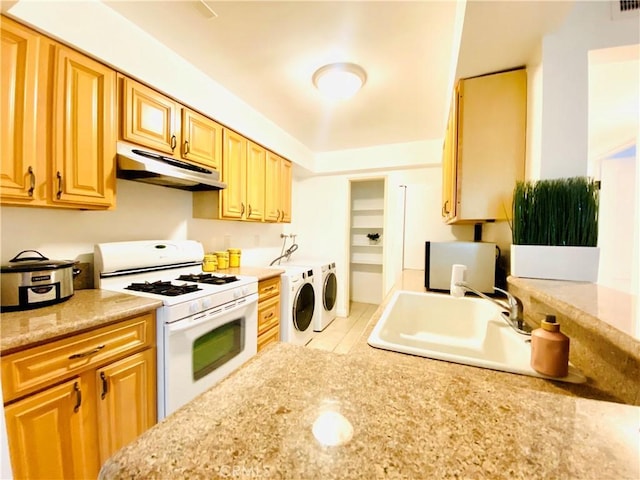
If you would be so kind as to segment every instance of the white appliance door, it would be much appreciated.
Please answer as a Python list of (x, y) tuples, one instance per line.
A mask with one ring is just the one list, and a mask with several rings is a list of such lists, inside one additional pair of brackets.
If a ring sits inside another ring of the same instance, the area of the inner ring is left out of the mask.
[(159, 392), (159, 417), (163, 418), (213, 386), (243, 364), (257, 353), (257, 293), (206, 311), (171, 324), (164, 325), (164, 349), (163, 368), (158, 370), (164, 372), (164, 399)]

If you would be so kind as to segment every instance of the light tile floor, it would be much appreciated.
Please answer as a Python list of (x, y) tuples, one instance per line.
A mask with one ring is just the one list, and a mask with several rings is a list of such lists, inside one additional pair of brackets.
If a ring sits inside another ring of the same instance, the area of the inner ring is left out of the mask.
[(318, 332), (314, 338), (307, 345), (307, 347), (336, 352), (339, 353), (347, 353), (359, 338), (376, 309), (379, 305), (352, 302), (350, 305), (349, 317), (336, 317), (322, 332)]

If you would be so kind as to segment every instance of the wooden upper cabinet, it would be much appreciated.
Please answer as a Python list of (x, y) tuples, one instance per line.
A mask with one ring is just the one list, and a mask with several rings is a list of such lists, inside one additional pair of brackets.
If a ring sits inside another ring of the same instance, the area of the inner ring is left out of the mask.
[(281, 163), (280, 189), (281, 191), (281, 206), (283, 213), (280, 222), (291, 223), (292, 213), (291, 211), (292, 207), (291, 199), (292, 179), (292, 162), (282, 158)]
[(271, 152), (268, 152), (266, 163), (266, 184), (265, 207), (265, 220), (272, 222), (291, 222), (291, 189), (292, 177), (291, 162)]
[(53, 175), (52, 202), (102, 206), (110, 206), (114, 203), (115, 181), (115, 163), (117, 132), (116, 99), (116, 71), (71, 49), (58, 45), (55, 49), (55, 70), (53, 80), (53, 122), (50, 129), (52, 141), (52, 171)]
[(195, 162), (211, 169), (219, 171), (222, 154), (222, 126), (205, 116), (204, 116), (185, 107), (182, 110), (182, 158)]
[(127, 77), (122, 77), (121, 132), (122, 139), (162, 152), (173, 155), (180, 141), (179, 136), (180, 105), (171, 99), (148, 87)]
[(262, 147), (250, 141), (249, 140), (247, 148), (246, 200), (247, 206), (247, 210), (245, 216), (246, 220), (253, 220), (260, 221), (264, 219), (265, 189), (265, 172), (266, 150)]
[(511, 210), (512, 194), (516, 181), (524, 179), (526, 126), (526, 69), (520, 69), (461, 80), (457, 85), (455, 103), (450, 118), (443, 156), (443, 198), (442, 213), (446, 223), (471, 223), (507, 219)]
[(3, 16), (1, 20), (0, 37), (1, 41), (0, 100), (0, 159), (1, 163), (0, 178), (0, 195), (3, 201), (10, 200), (19, 203), (23, 202), (28, 203), (37, 198), (36, 181), (45, 181), (46, 169), (43, 162), (38, 163), (36, 151), (36, 112), (38, 96), (37, 85), (41, 35)]
[(224, 129), (223, 136), (222, 177), (222, 181), (227, 184), (226, 188), (220, 191), (221, 207), (221, 218), (242, 219), (245, 213), (246, 177), (247, 139), (240, 135), (228, 129)]

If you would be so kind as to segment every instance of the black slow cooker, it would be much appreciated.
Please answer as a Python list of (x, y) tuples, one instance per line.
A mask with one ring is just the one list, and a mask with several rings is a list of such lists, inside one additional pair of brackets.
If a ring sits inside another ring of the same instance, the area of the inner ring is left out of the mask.
[[(58, 303), (70, 298), (74, 294), (73, 279), (81, 270), (74, 268), (75, 262), (71, 260), (51, 260), (35, 250), (24, 250), (11, 259), (8, 264), (1, 266), (0, 301), (0, 310), (5, 311), (18, 311), (42, 307)], [(38, 255), (21, 256), (30, 252)]]

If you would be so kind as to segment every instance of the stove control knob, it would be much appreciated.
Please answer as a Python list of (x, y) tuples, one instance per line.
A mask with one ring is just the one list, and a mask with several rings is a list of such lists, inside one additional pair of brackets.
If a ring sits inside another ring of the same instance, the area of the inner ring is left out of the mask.
[(240, 297), (241, 295), (241, 291), (237, 289), (236, 288), (233, 292), (233, 298), (236, 299)]
[(189, 311), (192, 315), (193, 314), (200, 312), (201, 310), (200, 306), (198, 301), (193, 301), (189, 306)]
[(212, 307), (213, 306), (213, 302), (211, 298), (205, 298), (204, 300), (203, 298), (202, 305), (203, 309), (208, 309)]

